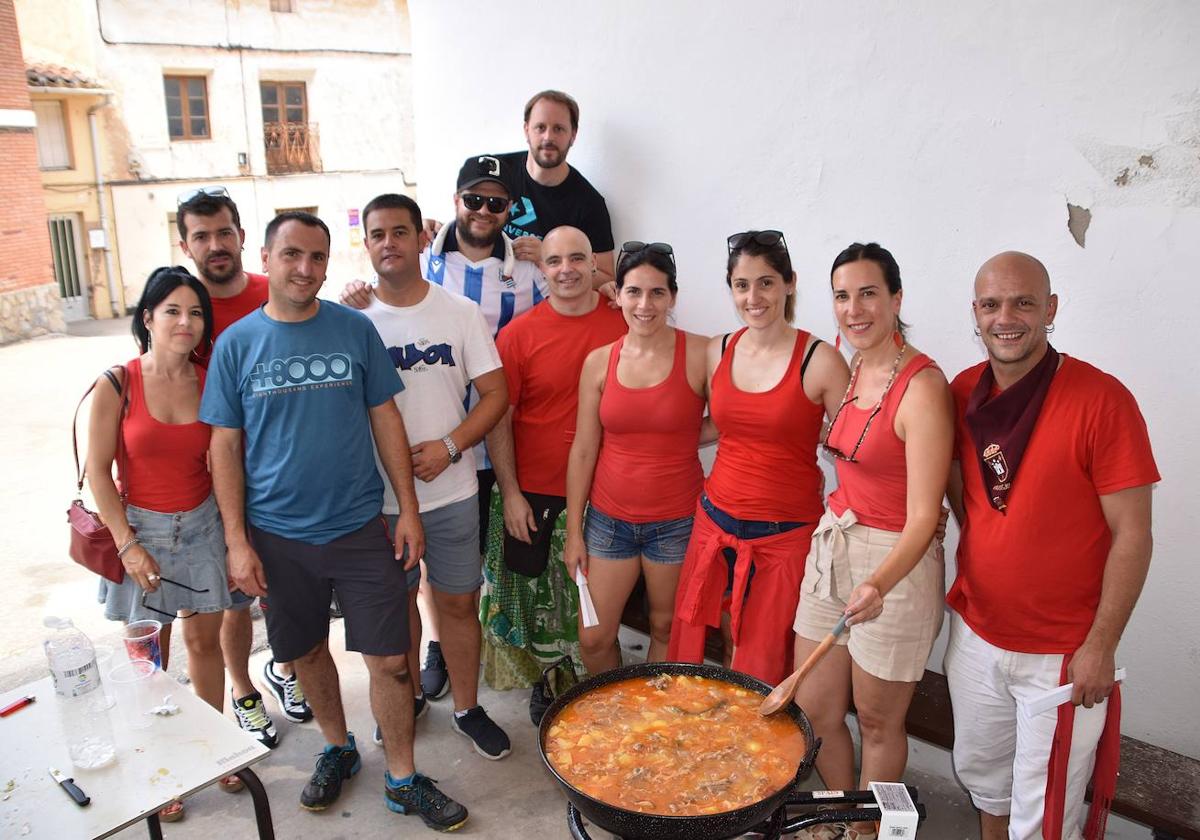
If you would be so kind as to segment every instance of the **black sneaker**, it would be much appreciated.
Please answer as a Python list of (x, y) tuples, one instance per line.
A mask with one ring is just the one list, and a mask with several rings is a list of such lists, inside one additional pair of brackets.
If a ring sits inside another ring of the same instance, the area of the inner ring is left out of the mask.
[(431, 700), (437, 700), (444, 696), (449, 688), (449, 676), (439, 643), (431, 640), (428, 645), (425, 661), (420, 672), (420, 680), (423, 693)]
[(275, 671), (275, 661), (272, 657), (264, 666), (263, 673), (267, 685), (278, 701), (283, 716), (290, 721), (297, 723), (304, 723), (313, 719), (313, 713), (307, 702), (296, 675), (284, 676)]
[(401, 786), (393, 787), (385, 776), (385, 802), (389, 810), (397, 813), (409, 815), (415, 814), (421, 817), (426, 826), (434, 830), (448, 832), (456, 830), (466, 823), (469, 813), (464, 806), (443, 794), (435, 785), (435, 780), (417, 773), (410, 784)]
[(312, 811), (323, 811), (336, 800), (340, 794), (343, 780), (348, 779), (361, 769), (361, 757), (356, 748), (353, 733), (348, 733), (348, 747), (327, 745), (317, 759), (315, 770), (310, 780), (303, 790), (300, 799), (301, 806)]
[(454, 731), (472, 740), (477, 753), (490, 760), (500, 760), (511, 752), (511, 744), (508, 736), (487, 714), (483, 707), (476, 705), (460, 717), (456, 713), (452, 717), (452, 727)]
[(535, 727), (539, 727), (543, 718), (553, 701), (545, 693), (544, 683), (540, 680), (534, 684), (531, 694), (529, 706), (530, 719)]
[[(425, 697), (423, 696), (419, 698), (414, 698), (414, 721), (423, 716), (428, 710), (428, 703)], [(372, 740), (375, 745), (382, 746), (383, 741), (380, 726), (376, 724), (374, 730)]]
[(274, 749), (279, 743), (277, 732), (269, 715), (266, 710), (260, 693), (256, 691), (241, 698), (234, 698), (231, 691), (231, 697), (236, 717), (241, 728), (256, 737), (261, 743), (269, 748)]

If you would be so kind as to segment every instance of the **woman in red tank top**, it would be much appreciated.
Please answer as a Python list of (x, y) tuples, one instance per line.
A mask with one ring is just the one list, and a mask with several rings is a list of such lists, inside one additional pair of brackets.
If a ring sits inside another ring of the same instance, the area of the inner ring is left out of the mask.
[[(183, 635), (188, 651), (188, 670), (195, 693), (220, 712), (224, 695), (224, 671), (219, 636), (224, 610), (230, 606), (222, 524), (214, 501), (207, 461), (210, 428), (197, 420), (205, 372), (189, 358), (196, 346), (206, 346), (212, 333), (212, 313), (209, 295), (200, 281), (181, 267), (158, 269), (149, 276), (133, 317), (133, 332), (142, 354), (96, 382), (89, 426), (87, 469), (90, 489), (119, 549), (126, 576), (121, 585), (102, 581), (106, 617), (127, 622), (148, 619), (161, 621), (160, 647), (163, 669), (168, 666), (171, 621), (177, 617), (186, 618)], [(163, 809), (159, 818), (171, 821), (182, 817), (182, 803), (175, 802)], [(117, 461), (124, 499), (112, 477), (113, 461)]]
[(776, 684), (790, 669), (793, 635), (791, 627), (810, 536), (822, 511), (822, 476), (815, 459), (823, 418), (835, 411), (848, 379), (847, 365), (834, 349), (790, 325), (795, 306), (796, 278), (782, 233), (775, 231), (750, 231), (729, 237), (727, 277), (736, 311), (747, 327), (733, 335), (713, 338), (708, 349), (710, 413), (719, 435), (716, 460), (700, 499), (677, 596), (669, 653), (672, 660), (701, 662), (706, 628), (719, 626), (728, 615), (727, 651), (732, 645), (731, 667)]
[(618, 666), (617, 636), (621, 613), (640, 575), (645, 577), (650, 609), (651, 640), (646, 660), (662, 661), (666, 654), (677, 584), (692, 525), (692, 515), (704, 476), (698, 454), (706, 396), (705, 350), (708, 339), (672, 328), (668, 318), (678, 293), (673, 255), (666, 243), (625, 243), (616, 270), (617, 299), (630, 329), (625, 337), (590, 353), (581, 373), (577, 426), (568, 461), (567, 492), (567, 535), (563, 555), (572, 579), (580, 568), (585, 575), (600, 623), (590, 628), (580, 623), (581, 655), (588, 672), (594, 674)]
[[(838, 482), (814, 535), (806, 565), (795, 623), (795, 664), (801, 663), (844, 615), (849, 630), (801, 685), (797, 697), (823, 743), (817, 767), (827, 788), (855, 788), (853, 744), (844, 720), (851, 698), (857, 708), (862, 737), (861, 783), (901, 780), (907, 757), (906, 713), (916, 684), (920, 679), (943, 617), (944, 573), (940, 539), (934, 539), (947, 482), (953, 439), (953, 406), (947, 381), (933, 361), (908, 343), (900, 313), (902, 292), (899, 268), (891, 254), (879, 245), (854, 243), (835, 259), (831, 274), (834, 308), (841, 333), (855, 350), (850, 381), (826, 436), (825, 447), (836, 465)], [(874, 824), (859, 824), (846, 829), (845, 837), (873, 838)], [(830, 825), (811, 828), (809, 837), (828, 838)]]

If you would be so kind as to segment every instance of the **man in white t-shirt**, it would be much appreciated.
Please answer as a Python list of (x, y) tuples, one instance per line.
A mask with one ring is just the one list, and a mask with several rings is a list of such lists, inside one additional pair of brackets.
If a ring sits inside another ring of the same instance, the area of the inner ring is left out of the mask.
[[(424, 238), (419, 207), (410, 197), (387, 193), (370, 201), (363, 211), (366, 245), (379, 281), (364, 312), (374, 323), (406, 387), (395, 398), (409, 433), (420, 516), (426, 535), (425, 561), (439, 624), (441, 650), (449, 672), (455, 711), (452, 723), (454, 730), (470, 738), (479, 754), (493, 760), (502, 758), (510, 752), (510, 739), (476, 701), (481, 638), (475, 599), (482, 582), (478, 546), (477, 478), (473, 448), (507, 410), (508, 392), (499, 357), (481, 307), (423, 278), (419, 258)], [(417, 671), (421, 623), (415, 600), (420, 574), (416, 566), (410, 573), (411, 668)], [(385, 494), (383, 512), (391, 521), (400, 513), (396, 497)], [(472, 384), (479, 398), (468, 412), (465, 401)], [(415, 713), (424, 711), (426, 699), (418, 692)]]

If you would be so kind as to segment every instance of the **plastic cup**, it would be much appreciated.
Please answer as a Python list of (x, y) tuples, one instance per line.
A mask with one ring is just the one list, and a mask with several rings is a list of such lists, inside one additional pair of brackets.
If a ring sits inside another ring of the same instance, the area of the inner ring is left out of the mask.
[(111, 709), (115, 703), (115, 697), (109, 684), (109, 674), (116, 663), (114, 659), (116, 652), (112, 646), (103, 644), (94, 644), (94, 649), (98, 668), (101, 680), (101, 686), (104, 696), (104, 709)]
[(123, 638), (126, 652), (130, 660), (141, 660), (153, 662), (157, 668), (162, 669), (162, 660), (160, 643), (161, 623), (154, 620), (141, 620), (127, 624), (124, 629)]
[(136, 730), (148, 728), (154, 720), (151, 711), (157, 703), (151, 683), (152, 678), (157, 668), (152, 661), (136, 659), (114, 666), (109, 675), (109, 680), (113, 688), (116, 705), (127, 728)]

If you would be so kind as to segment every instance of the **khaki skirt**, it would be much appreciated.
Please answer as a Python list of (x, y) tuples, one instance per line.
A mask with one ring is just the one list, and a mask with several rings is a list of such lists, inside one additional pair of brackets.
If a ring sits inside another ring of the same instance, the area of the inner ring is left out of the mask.
[[(901, 682), (919, 682), (944, 618), (944, 556), (941, 541), (934, 539), (914, 568), (884, 597), (883, 611), (879, 617), (849, 628), (836, 643), (848, 646), (850, 655), (860, 668), (880, 679)], [(801, 637), (815, 641), (823, 639), (841, 618), (852, 590), (876, 571), (900, 538), (900, 533), (862, 525), (849, 509), (840, 518), (827, 508), (811, 541), (793, 630)]]

